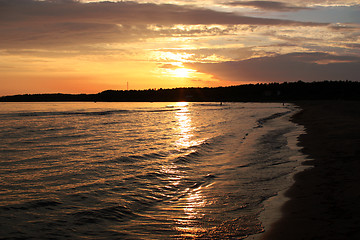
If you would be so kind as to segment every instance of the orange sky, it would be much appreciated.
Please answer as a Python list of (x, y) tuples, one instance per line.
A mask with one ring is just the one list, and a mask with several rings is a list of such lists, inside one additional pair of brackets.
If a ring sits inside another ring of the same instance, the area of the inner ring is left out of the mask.
[(347, 80), (360, 81), (360, 37), (360, 2), (356, 0), (340, 1), (335, 0), (325, 1), (306, 0), (278, 1), (237, 1), (205, 0), (192, 3), (185, 1), (134, 1), (84, 1), (62, 0), (43, 1), (27, 0), (0, 0), (0, 95), (32, 93), (95, 93), (109, 89), (126, 89), (128, 81), (130, 89), (219, 86), (235, 85), (243, 83), (297, 81)]

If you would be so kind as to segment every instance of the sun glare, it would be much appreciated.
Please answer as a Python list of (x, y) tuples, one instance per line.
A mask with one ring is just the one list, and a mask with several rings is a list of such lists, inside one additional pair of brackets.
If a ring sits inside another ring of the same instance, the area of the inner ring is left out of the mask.
[(186, 78), (190, 77), (191, 74), (194, 70), (189, 69), (185, 68), (178, 68), (170, 71), (172, 72), (171, 73), (176, 77), (182, 78)]
[(176, 106), (181, 107), (185, 107), (189, 105), (189, 103), (187, 102), (178, 102), (177, 101)]

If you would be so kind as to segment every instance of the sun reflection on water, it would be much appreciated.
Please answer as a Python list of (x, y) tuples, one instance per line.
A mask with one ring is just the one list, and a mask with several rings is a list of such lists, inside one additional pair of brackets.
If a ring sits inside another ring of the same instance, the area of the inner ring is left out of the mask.
[(177, 166), (171, 165), (172, 166), (163, 165), (161, 168), (161, 172), (167, 174), (168, 176), (169, 184), (164, 187), (170, 188), (174, 186), (176, 187), (177, 186), (181, 183), (182, 178), (184, 177), (181, 171), (180, 171), (175, 167)]
[[(184, 196), (177, 204), (176, 208), (180, 211), (180, 215), (175, 218), (177, 225), (176, 229), (182, 237), (188, 238), (188, 237), (192, 238), (203, 234), (207, 230), (201, 225), (201, 220), (204, 216), (204, 212), (203, 210), (206, 205), (206, 199), (203, 194), (203, 186), (199, 186), (195, 188), (191, 187), (184, 189)], [(175, 114), (177, 131), (178, 133), (178, 138), (175, 143), (176, 147), (183, 149), (187, 149), (191, 154), (195, 149), (190, 150), (189, 147), (197, 146), (204, 142), (204, 139), (198, 138), (195, 134), (196, 128), (193, 126), (192, 121), (191, 106), (186, 102), (180, 102), (175, 105), (180, 108)], [(182, 177), (177, 178), (175, 177), (172, 185), (178, 184), (178, 182)]]
[(187, 102), (179, 102), (175, 105), (181, 109), (175, 113), (175, 117), (177, 121), (177, 129), (179, 137), (179, 138), (180, 139), (176, 140), (175, 145), (180, 148), (187, 148), (199, 144), (199, 141), (193, 140), (195, 127), (192, 126), (191, 118), (190, 113), (189, 106)]
[(177, 219), (178, 226), (175, 228), (180, 232), (183, 237), (194, 237), (198, 236), (207, 230), (200, 225), (201, 219), (204, 215), (203, 211), (200, 210), (205, 207), (206, 201), (202, 193), (202, 188), (201, 186), (195, 189), (187, 189), (188, 194), (184, 200), (182, 207), (184, 215), (180, 218)]
[(201, 187), (200, 187), (196, 189), (195, 189), (189, 193), (189, 194), (186, 199), (187, 204), (186, 205), (184, 209), (185, 214), (186, 214), (188, 219), (195, 219), (203, 216), (205, 214), (200, 214), (197, 209), (205, 206), (205, 200), (203, 195), (202, 194)]

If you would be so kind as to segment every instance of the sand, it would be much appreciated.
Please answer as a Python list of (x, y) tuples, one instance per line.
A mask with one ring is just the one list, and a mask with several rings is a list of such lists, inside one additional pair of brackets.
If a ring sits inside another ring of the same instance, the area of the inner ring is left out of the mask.
[(336, 101), (318, 101), (316, 102), (296, 102), (303, 110), (293, 117), (292, 121), (305, 126), (306, 134), (300, 136), (299, 140), (304, 152), (310, 159), (303, 164), (314, 166), (295, 175), (295, 184), (284, 194), (291, 199), (282, 206), (282, 218), (271, 226), (270, 230), (262, 234), (262, 239), (271, 240), (324, 239), (328, 240), (335, 239), (360, 239), (360, 102)]

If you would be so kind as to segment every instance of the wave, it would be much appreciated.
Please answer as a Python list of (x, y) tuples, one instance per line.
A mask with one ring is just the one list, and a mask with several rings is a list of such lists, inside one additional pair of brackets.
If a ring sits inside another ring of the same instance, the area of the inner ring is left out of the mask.
[(258, 123), (257, 128), (259, 128), (263, 127), (263, 125), (269, 121), (274, 119), (279, 118), (292, 112), (293, 111), (285, 111), (287, 112), (282, 112), (273, 114), (267, 117), (258, 119), (257, 122)]
[(17, 204), (5, 206), (1, 206), (0, 209), (5, 210), (30, 210), (40, 208), (51, 208), (62, 204), (61, 202), (53, 200), (45, 199), (41, 199), (43, 200), (35, 200), (26, 202), (21, 204)]
[(196, 181), (196, 182), (189, 187), (192, 189), (193, 189), (208, 185), (216, 178), (217, 178), (217, 176), (213, 174), (206, 174), (208, 175), (204, 176)]
[(178, 111), (182, 109), (176, 108), (171, 109), (165, 108), (161, 109), (141, 109), (135, 110), (117, 110), (95, 111), (79, 111), (81, 110), (75, 111), (49, 111), (21, 112), (16, 112), (10, 113), (0, 114), (1, 117), (36, 117), (67, 116), (97, 116), (116, 115), (120, 114), (137, 113), (145, 112), (146, 113), (167, 112), (172, 111)]
[(111, 110), (107, 111), (88, 111), (84, 112), (80, 111), (61, 111), (41, 112), (22, 112), (7, 114), (7, 115), (15, 117), (21, 117), (46, 116), (68, 116), (75, 115), (94, 116), (98, 116), (116, 114), (121, 114), (121, 113), (125, 114), (131, 112), (130, 110)]
[(199, 161), (203, 157), (207, 154), (211, 154), (217, 144), (221, 142), (221, 139), (225, 136), (219, 135), (221, 136), (216, 136), (202, 140), (200, 144), (191, 146), (180, 150), (180, 156), (175, 156), (177, 157), (172, 160), (173, 163), (183, 165)]
[(196, 158), (198, 158), (201, 154), (197, 151), (191, 151), (191, 152), (179, 157), (177, 157), (174, 161), (174, 163), (179, 164), (185, 164), (190, 163), (196, 160)]
[(136, 155), (122, 156), (106, 160), (98, 161), (96, 162), (99, 163), (107, 164), (116, 163), (120, 163), (118, 164), (125, 163), (137, 163), (142, 162), (147, 160), (158, 159), (166, 158), (170, 153), (165, 153), (167, 152), (159, 151), (161, 152), (145, 153), (147, 154)]
[[(121, 221), (128, 220), (139, 215), (143, 212), (159, 204), (163, 204), (169, 202), (179, 201), (181, 199), (186, 198), (188, 193), (196, 189), (210, 185), (217, 177), (215, 174), (208, 174), (204, 176), (184, 177), (180, 182), (176, 184), (168, 180), (174, 175), (167, 173), (154, 172), (140, 175), (126, 179), (124, 184), (128, 187), (124, 191), (132, 192), (124, 199), (125, 205), (121, 206), (110, 206), (104, 209), (99, 209), (90, 212), (94, 214), (101, 218), (114, 218), (111, 220)], [(119, 191), (124, 192), (123, 188), (118, 188), (121, 186), (117, 186), (111, 190), (115, 192)], [(136, 191), (129, 185), (138, 187)], [(151, 182), (151, 186), (147, 185)]]
[(135, 217), (136, 215), (133, 210), (132, 210), (125, 206), (117, 205), (119, 206), (112, 206), (104, 208), (97, 209), (91, 210), (79, 211), (75, 213), (71, 214), (75, 217), (77, 225), (100, 222), (99, 221), (99, 220), (104, 219), (115, 221), (123, 221), (128, 220), (131, 218)]

